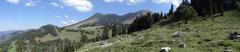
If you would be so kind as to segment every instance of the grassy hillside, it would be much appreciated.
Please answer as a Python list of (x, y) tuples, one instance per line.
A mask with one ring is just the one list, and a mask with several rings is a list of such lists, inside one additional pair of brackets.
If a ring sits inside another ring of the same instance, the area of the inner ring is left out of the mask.
[[(68, 39), (73, 41), (74, 40), (80, 40), (81, 34), (81, 32), (75, 32), (67, 31), (64, 31), (60, 32), (58, 36), (52, 36), (51, 34), (45, 35), (47, 36), (39, 37), (35, 38), (36, 41), (40, 40), (41, 42), (52, 41), (58, 39)], [(86, 35), (87, 35), (87, 36), (89, 39), (94, 38), (96, 38), (94, 37), (100, 34), (102, 34), (102, 30), (101, 27), (85, 27), (87, 28), (82, 28), (83, 31), (87, 31), (82, 33)], [(90, 32), (91, 33), (86, 33), (86, 32)]]
[(41, 51), (47, 52), (51, 52), (51, 51), (55, 52), (59, 52), (63, 51), (64, 52), (65, 47), (68, 46), (72, 46), (74, 43), (75, 45), (73, 46), (77, 47), (76, 45), (79, 45), (80, 48), (82, 44), (82, 42), (80, 42), (82, 34), (87, 35), (88, 39), (93, 39), (97, 37), (95, 36), (101, 35), (103, 30), (102, 27), (87, 27), (89, 28), (84, 28), (80, 30), (82, 31), (66, 30), (54, 30), (56, 31), (60, 31), (58, 32), (57, 32), (57, 36), (55, 36), (50, 33), (47, 33), (45, 36), (45, 33), (42, 33), (40, 32), (45, 30), (42, 30), (42, 28), (39, 29), (26, 31), (25, 33), (15, 37), (15, 38), (10, 40), (7, 42), (4, 43), (6, 44), (0, 44), (3, 46), (0, 46), (0, 51), (15, 52), (33, 52), (31, 51), (36, 52), (43, 52)]
[[(154, 25), (152, 28), (142, 31), (130, 34), (131, 35), (124, 35), (113, 38), (107, 40), (105, 41), (115, 40), (101, 45), (98, 43), (90, 44), (86, 45), (82, 48), (75, 52), (87, 51), (88, 52), (159, 52), (162, 46), (163, 47), (171, 47), (171, 52), (221, 52), (225, 50), (233, 50), (233, 52), (235, 52), (240, 51), (240, 42), (232, 40), (230, 40), (227, 38), (231, 32), (240, 32), (240, 17), (237, 12), (233, 11), (227, 11), (229, 12), (225, 12), (225, 16), (216, 17), (211, 19), (211, 18), (200, 20), (189, 21), (187, 24), (173, 25), (168, 25), (159, 27), (158, 25)], [(179, 37), (173, 37), (173, 36), (176, 31), (182, 31)], [(188, 47), (182, 48), (179, 47), (181, 41), (182, 42)], [(107, 44), (108, 44), (108, 46), (104, 46)]]
[[(19, 36), (17, 40), (17, 38), (10, 41), (9, 42), (9, 46), (2, 47), (0, 50), (4, 48), (9, 52), (14, 52), (18, 51), (23, 52), (36, 52), (40, 51), (47, 52), (59, 52), (63, 51), (64, 52), (65, 47), (71, 46), (74, 45), (80, 45), (79, 48), (75, 48), (75, 52), (159, 52), (162, 46), (163, 47), (169, 47), (171, 48), (170, 52), (221, 52), (225, 50), (232, 50), (235, 52), (240, 51), (240, 43), (236, 40), (232, 40), (228, 39), (229, 34), (233, 32), (240, 32), (240, 23), (240, 19), (237, 11), (230, 11), (226, 12), (224, 16), (214, 17), (215, 18), (204, 17), (200, 19), (188, 21), (188, 24), (182, 23), (182, 21), (171, 24), (161, 26), (160, 27), (158, 23), (153, 25), (150, 29), (148, 29), (130, 34), (121, 35), (114, 37), (110, 37), (110, 39), (105, 40), (97, 42), (90, 42), (82, 45), (81, 47), (79, 40), (80, 40), (82, 35), (81, 34), (87, 35), (88, 39), (92, 39), (92, 40), (103, 33), (104, 30), (103, 30), (102, 26), (97, 27), (93, 27), (81, 28), (81, 31), (76, 31), (58, 30), (57, 34), (59, 35), (55, 36), (49, 33), (45, 35), (40, 36), (38, 36), (42, 34), (40, 30), (32, 31), (28, 32), (23, 36)], [(181, 42), (187, 45), (184, 49), (178, 46), (182, 44), (180, 42)], [(176, 31), (181, 31), (177, 37), (174, 37), (175, 32), (178, 32)], [(36, 32), (40, 33), (41, 34), (36, 34)], [(32, 34), (31, 36), (28, 34)], [(111, 32), (108, 33), (111, 34)], [(70, 42), (67, 41), (70, 40)], [(63, 39), (68, 39), (66, 40)]]

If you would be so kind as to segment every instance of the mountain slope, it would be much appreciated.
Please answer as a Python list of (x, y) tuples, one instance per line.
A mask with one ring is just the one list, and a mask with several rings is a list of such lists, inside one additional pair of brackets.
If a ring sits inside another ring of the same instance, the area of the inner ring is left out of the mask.
[[(239, 22), (240, 22), (239, 14), (235, 11), (227, 11), (229, 12), (225, 12), (225, 16), (222, 16), (216, 17), (212, 19), (211, 18), (200, 20), (195, 20), (189, 21), (189, 23), (188, 24), (172, 25), (168, 25), (159, 27), (158, 25), (153, 25), (153, 27), (149, 29), (133, 33), (130, 35), (124, 35), (113, 38), (106, 40), (107, 41), (112, 41), (114, 42), (109, 42), (105, 44), (99, 45), (96, 43), (98, 45), (89, 45), (85, 46), (77, 51), (77, 52), (81, 52), (81, 50), (84, 50), (86, 52), (159, 52), (162, 46), (163, 47), (169, 47), (171, 48), (170, 52), (223, 52), (226, 50), (230, 50), (233, 52), (238, 52), (240, 51), (239, 49), (240, 45), (239, 44), (240, 42), (236, 40), (231, 40), (227, 37), (229, 37), (229, 33), (234, 32), (240, 32)], [(175, 33), (175, 32), (180, 31), (182, 31), (179, 33), (177, 33), (181, 35), (177, 37), (173, 37)], [(182, 43), (186, 45), (186, 47), (179, 47)], [(108, 46), (103, 46), (108, 44), (112, 44)], [(95, 46), (99, 46), (100, 47), (95, 47)]]
[(0, 32), (0, 42), (5, 41), (12, 38), (13, 37), (20, 33), (22, 31), (13, 30), (11, 31), (4, 31)]
[(142, 11), (138, 11), (136, 12), (130, 13), (123, 15), (109, 14), (105, 14), (97, 13), (92, 16), (91, 17), (87, 19), (72, 25), (66, 27), (76, 28), (81, 27), (87, 27), (96, 26), (100, 26), (111, 25), (113, 23), (117, 23), (130, 24), (135, 18), (136, 17), (144, 14), (151, 11), (146, 10), (140, 10)]

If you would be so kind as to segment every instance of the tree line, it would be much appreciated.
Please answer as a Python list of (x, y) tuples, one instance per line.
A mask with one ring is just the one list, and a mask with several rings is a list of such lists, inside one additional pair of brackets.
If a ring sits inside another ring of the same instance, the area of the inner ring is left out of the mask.
[(158, 23), (161, 25), (171, 24), (171, 23), (184, 20), (186, 24), (188, 20), (190, 20), (202, 17), (207, 17), (222, 16), (224, 15), (224, 11), (230, 10), (234, 10), (239, 8), (239, 4), (238, 6), (239, 0), (191, 0), (190, 2), (187, 0), (183, 0), (179, 7), (174, 11), (173, 5), (171, 5), (171, 7), (168, 13), (167, 14), (159, 13), (152, 13), (150, 12), (141, 16), (137, 17), (129, 27), (128, 29), (128, 33), (130, 33), (143, 30), (146, 29), (151, 28), (152, 25)]

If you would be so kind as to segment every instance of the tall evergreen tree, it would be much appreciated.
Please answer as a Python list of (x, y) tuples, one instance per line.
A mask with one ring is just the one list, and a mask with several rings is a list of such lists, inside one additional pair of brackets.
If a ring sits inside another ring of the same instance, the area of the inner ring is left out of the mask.
[(212, 15), (219, 14), (224, 15), (224, 6), (225, 2), (224, 4), (225, 0), (191, 0), (191, 7), (192, 5), (194, 9), (198, 12), (199, 16), (208, 16), (206, 15), (210, 16)]
[(172, 15), (174, 12), (174, 6), (175, 5), (171, 4), (171, 9), (170, 7), (169, 14), (167, 15)]
[(108, 35), (109, 30), (106, 26), (105, 28), (104, 26), (102, 36), (102, 40), (108, 39), (109, 37), (109, 33)]
[(114, 37), (118, 35), (119, 34), (117, 24), (112, 24), (112, 37)]
[(82, 42), (86, 42), (88, 39), (87, 35), (86, 35), (82, 33), (81, 32), (81, 36), (80, 39), (81, 37), (80, 41)]
[(131, 23), (128, 29), (128, 34), (134, 32), (139, 31), (150, 28), (153, 23), (154, 25), (154, 21), (151, 13), (147, 13), (147, 14), (136, 18), (133, 22), (132, 25)]
[(182, 5), (190, 5), (189, 1), (187, 0), (183, 0), (182, 3)]
[(159, 13), (154, 13), (152, 16), (155, 24), (157, 22), (160, 21), (160, 17)]

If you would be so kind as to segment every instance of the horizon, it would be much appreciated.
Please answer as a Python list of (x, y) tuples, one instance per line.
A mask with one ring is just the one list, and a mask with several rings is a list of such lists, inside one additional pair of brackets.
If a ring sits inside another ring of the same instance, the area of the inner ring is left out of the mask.
[(50, 24), (55, 25), (61, 27), (76, 23), (80, 21), (84, 20), (88, 18), (96, 13), (108, 14), (112, 14), (121, 15), (126, 14), (131, 12), (135, 12), (141, 10), (148, 10), (158, 12), (160, 12), (167, 13), (172, 3), (176, 9), (176, 7), (178, 7), (182, 0), (96, 0), (98, 1), (94, 0), (61, 0), (57, 1), (47, 0), (44, 1), (40, 0), (1, 0), (0, 3), (0, 20), (0, 31), (19, 30), (35, 29), (40, 27), (44, 25)]

